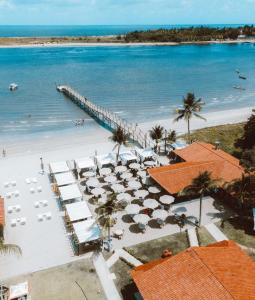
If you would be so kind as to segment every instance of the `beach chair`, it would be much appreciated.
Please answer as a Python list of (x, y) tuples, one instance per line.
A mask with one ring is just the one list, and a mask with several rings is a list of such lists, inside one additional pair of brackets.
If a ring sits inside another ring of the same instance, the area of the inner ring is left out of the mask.
[(4, 182), (4, 186), (5, 188), (9, 187), (9, 182)]
[(16, 186), (16, 181), (12, 181), (11, 184), (13, 187)]
[(40, 220), (40, 222), (43, 221), (43, 215), (42, 214), (38, 214), (37, 217), (39, 222)]
[(21, 206), (20, 205), (16, 205), (15, 207), (15, 211), (18, 212), (20, 212), (21, 208)]
[(46, 200), (42, 200), (41, 203), (44, 207), (48, 206), (48, 201)]
[(12, 206), (8, 206), (7, 211), (8, 213), (12, 213), (13, 211), (13, 207)]
[(47, 220), (50, 220), (52, 217), (52, 213), (51, 212), (47, 212), (46, 214), (45, 212), (45, 216)]
[(16, 219), (12, 219), (11, 222), (11, 226), (14, 227), (17, 225), (17, 220)]
[(38, 192), (42, 192), (42, 187), (40, 186), (38, 186), (37, 189)]
[(26, 178), (25, 181), (27, 184), (31, 184), (31, 182), (29, 178)]
[(39, 182), (36, 180), (38, 179), (34, 177), (33, 179), (32, 177), (32, 182), (35, 183)]
[(6, 194), (6, 198), (11, 198), (12, 194), (9, 192), (7, 193)]
[(26, 218), (22, 217), (21, 219), (20, 217), (20, 223), (21, 225), (25, 225), (26, 223)]
[(21, 194), (20, 193), (17, 189), (14, 193), (14, 196), (17, 197)]
[(31, 194), (35, 193), (35, 189), (34, 188), (30, 188), (30, 193), (33, 193)]

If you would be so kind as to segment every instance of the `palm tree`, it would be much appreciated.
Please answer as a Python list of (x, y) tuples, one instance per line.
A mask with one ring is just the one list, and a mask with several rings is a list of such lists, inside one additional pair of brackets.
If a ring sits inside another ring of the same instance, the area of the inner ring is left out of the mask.
[(116, 196), (117, 195), (113, 194), (111, 195), (110, 195), (105, 203), (98, 207), (97, 211), (97, 215), (98, 215), (97, 219), (103, 227), (105, 229), (108, 231), (108, 240), (110, 243), (110, 230), (113, 225), (114, 225), (114, 221), (113, 214), (116, 212), (121, 210), (121, 206), (120, 205), (116, 200)]
[(176, 142), (177, 138), (177, 135), (175, 130), (169, 130), (168, 134), (167, 135), (167, 141), (168, 143), (172, 143)]
[(121, 145), (125, 145), (125, 147), (128, 143), (128, 139), (130, 137), (126, 133), (121, 127), (117, 127), (117, 128), (113, 133), (112, 137), (110, 139), (116, 144), (113, 149), (117, 148), (117, 156), (116, 158), (118, 163), (119, 154)]
[(199, 114), (197, 113), (200, 112), (202, 110), (202, 106), (206, 103), (202, 102), (202, 99), (196, 99), (194, 94), (192, 93), (187, 93), (186, 97), (183, 98), (183, 107), (179, 109), (176, 110), (176, 114), (179, 115), (173, 120), (176, 122), (183, 119), (186, 121), (187, 121), (188, 129), (188, 137), (189, 143), (191, 143), (190, 132), (190, 119), (194, 116), (204, 120), (207, 120)]
[(156, 125), (156, 126), (152, 128), (149, 132), (150, 133), (150, 137), (154, 140), (155, 140), (156, 145), (155, 149), (156, 147), (156, 151), (157, 153), (158, 145), (160, 141), (163, 137), (164, 129), (162, 126), (158, 125)]
[(212, 180), (211, 173), (212, 172), (205, 171), (201, 173), (197, 176), (197, 177), (193, 179), (191, 185), (190, 185), (183, 189), (180, 193), (182, 195), (199, 195), (200, 197), (199, 219), (199, 226), (201, 225), (202, 215), (202, 201), (205, 194), (214, 191), (219, 185), (219, 180), (213, 179)]
[(12, 254), (21, 255), (22, 253), (21, 248), (19, 246), (12, 244), (6, 244), (4, 243), (3, 234), (3, 227), (4, 226), (0, 225), (0, 236), (1, 234), (0, 241), (0, 254)]

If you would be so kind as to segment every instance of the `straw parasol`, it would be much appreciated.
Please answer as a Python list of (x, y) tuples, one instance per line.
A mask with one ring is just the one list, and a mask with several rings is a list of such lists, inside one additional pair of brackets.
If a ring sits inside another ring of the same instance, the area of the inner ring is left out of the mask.
[(147, 208), (154, 209), (158, 207), (159, 205), (159, 203), (154, 199), (146, 199), (145, 201), (144, 199), (143, 206)]
[(99, 188), (95, 188), (92, 190), (91, 191), (92, 194), (97, 197), (105, 193), (106, 191), (106, 190), (100, 187)]
[(150, 217), (148, 215), (144, 214), (138, 214), (134, 216), (133, 219), (136, 223), (141, 224), (147, 225), (147, 224), (150, 219)]
[(152, 217), (155, 219), (165, 220), (168, 216), (168, 214), (166, 210), (160, 209), (156, 209), (158, 210), (154, 210), (152, 214)]
[(119, 194), (118, 194), (116, 198), (117, 198), (118, 201), (127, 201), (127, 202), (131, 201), (132, 198), (130, 194), (126, 193), (121, 193)]
[(172, 196), (168, 195), (164, 195), (162, 196), (161, 196), (159, 200), (162, 204), (169, 205), (174, 202), (175, 198)]
[(110, 175), (112, 171), (111, 170), (110, 168), (103, 168), (99, 171), (101, 176), (105, 176)]
[(99, 186), (100, 184), (100, 183), (97, 178), (90, 178), (86, 183), (87, 186), (90, 187), (94, 187), (95, 188)]
[(110, 175), (109, 175), (105, 177), (104, 180), (105, 182), (112, 183), (116, 182), (117, 180), (116, 176)]
[(128, 214), (133, 215), (134, 215), (138, 214), (141, 209), (141, 207), (137, 204), (130, 204), (126, 206), (125, 210)]
[(117, 193), (121, 193), (125, 191), (125, 187), (123, 185), (119, 184), (113, 184), (111, 187), (114, 192)]
[(123, 165), (115, 167), (115, 172), (118, 173), (123, 173), (127, 171), (127, 167), (125, 166), (121, 166)]
[(150, 194), (149, 193), (147, 190), (136, 190), (134, 194), (136, 198), (140, 198), (143, 199)]
[(137, 190), (142, 187), (141, 183), (137, 181), (133, 181), (135, 180), (131, 181), (128, 182), (128, 186), (133, 189)]
[(157, 194), (161, 192), (161, 190), (159, 188), (155, 187), (151, 186), (153, 187), (149, 187), (148, 190), (149, 192), (153, 194)]
[(140, 164), (136, 163), (131, 163), (129, 166), (131, 169), (138, 170), (141, 168)]

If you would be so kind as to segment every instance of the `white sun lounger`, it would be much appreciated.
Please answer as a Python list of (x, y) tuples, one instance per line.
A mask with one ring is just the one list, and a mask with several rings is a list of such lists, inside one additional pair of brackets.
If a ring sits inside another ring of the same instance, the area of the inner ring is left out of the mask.
[(4, 186), (5, 188), (9, 187), (9, 182), (4, 182)]
[(21, 219), (20, 217), (20, 223), (21, 225), (25, 225), (26, 223), (26, 218), (22, 217)]
[(39, 222), (40, 220), (40, 222), (43, 221), (43, 215), (42, 214), (38, 214), (37, 217)]
[(16, 205), (15, 207), (14, 205), (14, 208), (16, 212), (20, 212), (21, 208), (21, 206), (20, 205)]
[(52, 213), (51, 212), (47, 212), (46, 214), (45, 212), (45, 217), (48, 221), (49, 220), (52, 218)]
[(13, 206), (8, 206), (7, 211), (8, 213), (12, 213), (13, 211)]
[(14, 227), (17, 225), (17, 220), (16, 219), (12, 219), (11, 222), (11, 226)]
[(34, 188), (30, 188), (30, 193), (35, 193), (35, 189)]
[(14, 193), (15, 197), (17, 197), (21, 194), (20, 193), (17, 189)]
[(16, 181), (12, 181), (11, 184), (12, 186), (16, 186)]
[(34, 203), (34, 207), (37, 208), (39, 208), (40, 203), (38, 202), (40, 201), (35, 201)]
[(32, 182), (35, 183), (39, 182), (36, 180), (38, 179), (34, 177), (33, 179), (32, 177)]
[(41, 203), (44, 207), (48, 206), (48, 201), (46, 200), (42, 200), (40, 201)]
[(37, 189), (38, 192), (42, 192), (42, 187), (40, 186), (38, 186)]
[(31, 182), (32, 181), (28, 178), (25, 179), (25, 180), (27, 184), (30, 184)]
[(12, 194), (13, 193), (8, 192), (7, 194), (6, 192), (6, 198), (11, 198)]

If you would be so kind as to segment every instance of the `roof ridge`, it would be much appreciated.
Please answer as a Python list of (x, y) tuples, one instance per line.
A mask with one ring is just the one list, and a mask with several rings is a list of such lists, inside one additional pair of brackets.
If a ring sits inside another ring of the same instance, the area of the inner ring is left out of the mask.
[[(188, 165), (183, 167), (182, 167), (180, 165), (178, 168), (172, 169), (167, 169), (163, 171), (163, 170), (159, 173), (167, 173), (171, 171), (175, 171), (175, 172), (179, 170), (183, 170), (189, 168), (190, 168), (195, 165), (199, 165), (210, 164), (215, 163), (215, 161), (211, 160), (207, 161), (198, 161), (184, 162), (176, 164), (174, 165), (178, 165), (177, 166), (181, 164), (183, 165), (182, 166), (184, 165), (183, 164), (193, 164), (189, 166)], [(165, 166), (161, 167), (158, 168), (164, 168)]]
[[(215, 152), (210, 149), (209, 149), (202, 144), (206, 144), (210, 145), (212, 144), (200, 142), (196, 141), (195, 143), (196, 143), (202, 147), (206, 149), (212, 153), (216, 154), (216, 155), (224, 160), (228, 161), (228, 162), (234, 166), (239, 168), (241, 169), (243, 168), (239, 165), (237, 165), (232, 162), (228, 159), (222, 157), (222, 156)], [(226, 152), (225, 153), (229, 155), (231, 155)], [(221, 148), (220, 150), (222, 151)]]
[[(235, 298), (225, 286), (220, 280), (219, 282), (219, 280), (212, 271), (211, 269), (203, 260), (198, 254), (196, 251), (196, 248), (207, 248), (205, 247), (192, 247), (189, 249), (191, 249), (194, 254), (195, 252), (195, 254), (200, 261), (208, 270), (215, 279), (224, 289), (230, 296), (232, 299), (236, 299)], [(213, 248), (212, 246), (211, 248)], [(226, 248), (225, 246), (224, 248)]]

